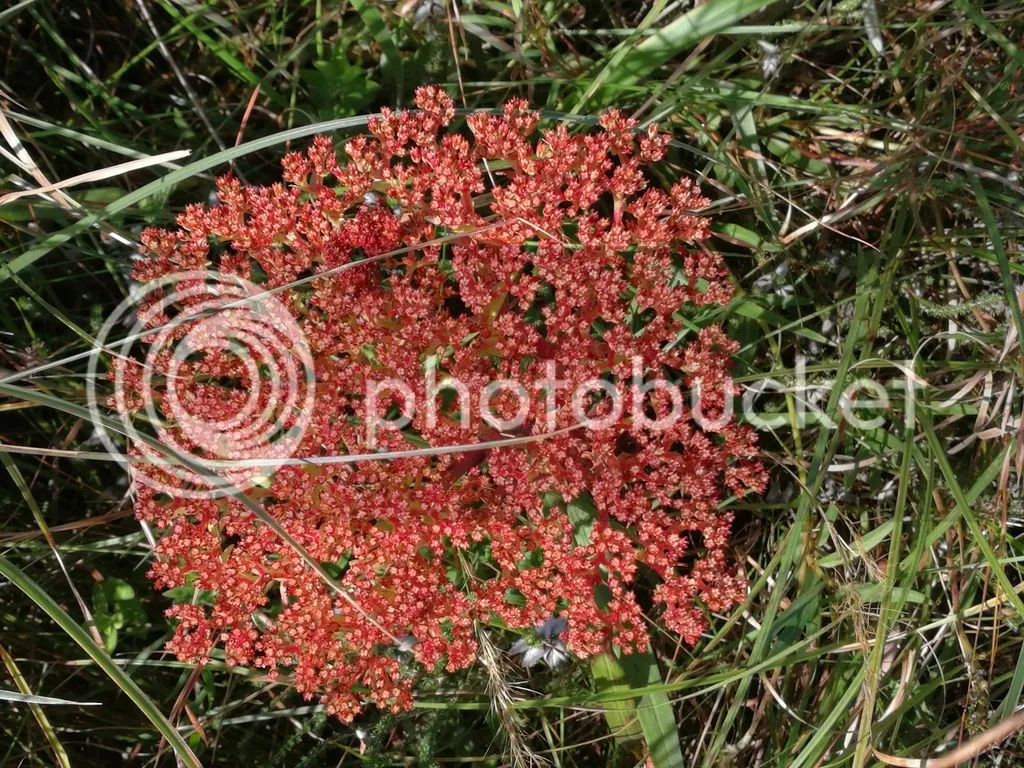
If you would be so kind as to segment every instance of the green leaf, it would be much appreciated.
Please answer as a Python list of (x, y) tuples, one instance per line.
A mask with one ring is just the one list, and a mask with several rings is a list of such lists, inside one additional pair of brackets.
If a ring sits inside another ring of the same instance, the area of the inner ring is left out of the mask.
[[(885, 592), (880, 582), (856, 584), (855, 590), (865, 603), (875, 603), (882, 602)], [(892, 598), (910, 603), (921, 604), (925, 602), (926, 598), (921, 592), (897, 586), (893, 586), (890, 591)]]
[[(736, 298), (730, 308), (734, 312), (739, 315), (750, 319), (765, 322), (776, 329), (785, 324), (784, 319), (774, 312), (758, 303), (752, 298), (748, 296)], [(822, 344), (830, 344), (829, 340), (821, 334), (807, 328), (797, 327), (792, 329), (794, 334)]]
[(370, 35), (381, 48), (380, 66), (385, 80), (391, 85), (397, 101), (401, 103), (404, 84), (404, 69), (398, 46), (390, 30), (377, 7), (365, 0), (352, 0), (352, 5), (359, 14), (365, 24)]
[(302, 77), (307, 86), (312, 104), (317, 108), (320, 119), (328, 119), (353, 115), (366, 108), (381, 87), (370, 79), (364, 69), (349, 62), (346, 53), (339, 48), (329, 60), (314, 61), (312, 69), (302, 70)]
[(766, 143), (767, 150), (781, 160), (783, 164), (791, 168), (799, 169), (810, 176), (820, 177), (829, 175), (829, 169), (822, 161), (808, 156), (791, 144), (781, 138), (771, 137)]
[[(657, 768), (682, 768), (684, 762), (678, 738), (675, 718), (670, 698), (665, 691), (651, 690), (639, 700), (620, 699), (604, 703), (605, 714), (613, 735), (621, 741), (628, 742), (636, 738), (636, 722), (643, 736), (652, 764)], [(642, 689), (661, 684), (663, 680), (654, 654), (649, 651), (643, 654), (627, 655), (617, 659), (609, 654), (604, 654), (594, 659), (591, 664), (597, 686), (601, 693), (622, 693), (631, 689)]]
[(135, 594), (134, 588), (127, 582), (116, 578), (108, 578), (94, 585), (92, 594), (93, 618), (103, 638), (107, 651), (112, 653), (116, 648), (119, 631), (126, 626), (140, 626), (145, 624), (146, 618), (141, 602)]
[(760, 235), (746, 227), (733, 223), (713, 222), (710, 229), (717, 235), (728, 242), (738, 244), (753, 250), (772, 251), (777, 251), (778, 247), (771, 243), (766, 242)]
[[(864, 555), (882, 543), (891, 533), (895, 523), (894, 519), (889, 521), (873, 529), (863, 536), (857, 538), (851, 543), (850, 548), (853, 552), (859, 555)], [(820, 567), (827, 568), (839, 567), (849, 561), (849, 555), (844, 552), (835, 552), (817, 560)]]
[(567, 505), (567, 515), (574, 528), (574, 540), (577, 545), (585, 546), (590, 544), (590, 538), (596, 518), (596, 508), (592, 499), (589, 494), (584, 494)]
[[(639, 738), (642, 734), (634, 700), (613, 700), (604, 704), (605, 716), (612, 736), (621, 742), (626, 742)], [(597, 692), (603, 694), (627, 691), (631, 688), (621, 665), (612, 653), (605, 653), (591, 659), (591, 667)]]

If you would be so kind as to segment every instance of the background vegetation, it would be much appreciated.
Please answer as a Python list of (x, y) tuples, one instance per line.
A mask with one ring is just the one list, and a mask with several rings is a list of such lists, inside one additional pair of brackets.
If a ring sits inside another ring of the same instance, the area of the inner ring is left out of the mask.
[[(1022, 163), (1024, 159), (1024, 7), (1014, 1), (835, 2), (574, 0), (280, 0), (23, 0), (0, 9), (0, 193), (93, 174), (81, 185), (0, 204), (0, 377), (54, 361), (28, 378), (0, 383), (0, 454), (5, 482), (0, 509), (0, 765), (172, 765), (193, 750), (204, 765), (500, 765), (537, 758), (556, 766), (656, 764), (706, 766), (1024, 765), (1024, 739), (1009, 734), (1024, 688), (1021, 401)], [(714, 201), (716, 248), (728, 254), (738, 295), (720, 317), (743, 342), (735, 374), (748, 385), (773, 377), (784, 389), (757, 400), (773, 425), (761, 434), (774, 479), (766, 498), (738, 505), (734, 552), (753, 584), (747, 601), (692, 649), (659, 634), (652, 660), (527, 672), (495, 650), (508, 701), (494, 716), (483, 669), (421, 696), (414, 711), (395, 717), (371, 712), (349, 727), (328, 719), (278, 681), (213, 662), (198, 670), (163, 656), (165, 599), (144, 578), (150, 543), (131, 515), (126, 480), (117, 465), (81, 458), (96, 447), (83, 407), (85, 363), (71, 361), (129, 289), (125, 271), (140, 227), (169, 222), (184, 203), (209, 197), (213, 176), (230, 168), (250, 183), (276, 180), (281, 152), (303, 144), (318, 123), (409, 103), (414, 87), (442, 82), (465, 107), (491, 107), (516, 94), (547, 110), (587, 117), (611, 103), (670, 129), (678, 141), (665, 176), (696, 175)], [(884, 383), (893, 401), (880, 427), (858, 430), (837, 416), (841, 389), (866, 374)], [(192, 150), (184, 168), (169, 162), (98, 178), (99, 169), (178, 149)], [(797, 387), (799, 357), (807, 358), (808, 387)]]

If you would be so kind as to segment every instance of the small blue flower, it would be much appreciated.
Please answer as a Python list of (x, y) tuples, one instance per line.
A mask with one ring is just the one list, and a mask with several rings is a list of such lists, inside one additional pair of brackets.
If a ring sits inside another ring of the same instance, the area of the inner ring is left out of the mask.
[(567, 622), (559, 617), (552, 617), (536, 627), (536, 639), (520, 638), (509, 650), (510, 655), (520, 655), (522, 665), (526, 668), (530, 668), (542, 661), (553, 670), (570, 659), (571, 655), (560, 637), (567, 629)]
[(567, 631), (567, 622), (560, 617), (552, 617), (541, 624), (538, 628), (538, 633), (544, 640), (557, 640), (563, 633)]

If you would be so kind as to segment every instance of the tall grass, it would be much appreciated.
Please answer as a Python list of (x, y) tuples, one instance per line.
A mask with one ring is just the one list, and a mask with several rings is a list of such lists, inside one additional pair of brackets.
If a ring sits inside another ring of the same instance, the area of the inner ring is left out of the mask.
[[(1016, 2), (824, 3), (711, 0), (705, 3), (489, 2), (330, 3), (317, 1), (196, 3), (168, 0), (71, 4), (26, 0), (0, 11), (3, 193), (94, 174), (82, 185), (17, 199), (0, 207), (0, 379), (41, 368), (2, 388), (0, 442), (8, 484), (0, 500), (0, 645), (5, 663), (0, 689), (31, 698), (0, 698), (0, 764), (343, 765), (507, 764), (515, 750), (558, 766), (623, 765), (765, 766), (1024, 765), (1024, 746), (1012, 732), (1024, 687), (1021, 404), (1022, 164), (1024, 157), (1024, 9)], [(516, 94), (550, 111), (586, 117), (610, 103), (670, 129), (677, 140), (664, 176), (697, 175), (713, 200), (715, 247), (728, 255), (737, 296), (718, 316), (744, 344), (736, 359), (736, 380), (752, 386), (770, 377), (782, 386), (758, 399), (762, 447), (774, 479), (764, 499), (732, 504), (737, 516), (734, 554), (751, 579), (749, 597), (693, 648), (678, 645), (652, 621), (652, 655), (528, 674), (495, 650), (489, 665), (455, 681), (429, 680), (413, 711), (400, 716), (372, 713), (346, 727), (290, 693), (287, 682), (213, 661), (197, 669), (163, 656), (165, 599), (144, 578), (150, 542), (130, 516), (126, 481), (117, 464), (85, 459), (93, 446), (80, 353), (127, 290), (127, 264), (140, 226), (167, 223), (184, 204), (208, 196), (214, 175), (230, 170), (252, 182), (274, 180), (280, 152), (321, 131), (344, 136), (379, 107), (406, 104), (416, 84), (444, 82), (466, 108), (491, 107)], [(884, 385), (892, 403), (880, 425), (861, 429), (840, 416), (841, 394), (854, 379), (869, 375)], [(180, 149), (192, 156), (101, 178), (103, 168)], [(499, 682), (504, 697), (499, 718), (488, 695)], [(805, 358), (808, 385), (798, 388), (798, 359)]]

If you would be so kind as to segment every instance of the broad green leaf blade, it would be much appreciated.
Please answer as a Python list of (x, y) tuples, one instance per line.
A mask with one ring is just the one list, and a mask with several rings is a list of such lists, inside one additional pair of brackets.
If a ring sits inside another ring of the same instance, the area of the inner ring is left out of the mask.
[[(614, 700), (604, 704), (605, 715), (611, 735), (621, 742), (631, 741), (641, 736), (642, 732), (634, 700)], [(591, 659), (591, 668), (594, 678), (596, 690), (601, 694), (616, 693), (630, 690), (631, 687), (625, 676), (625, 671), (612, 653), (605, 653)]]
[(656, 688), (663, 681), (655, 656), (649, 651), (643, 654), (623, 656), (620, 661), (610, 654), (604, 654), (592, 660), (592, 669), (600, 692), (606, 694), (621, 694), (631, 690), (649, 690), (637, 704), (636, 699), (618, 699), (604, 704), (606, 718), (613, 736), (626, 743), (642, 733), (654, 768), (682, 768), (684, 763), (679, 741), (674, 713), (668, 693)]
[[(683, 768), (684, 762), (679, 740), (674, 712), (669, 694), (663, 692), (651, 692), (642, 697), (637, 708), (639, 720), (654, 768)], [(662, 677), (654, 654), (649, 651), (644, 654), (627, 656), (622, 659), (627, 678), (634, 687), (662, 683)]]

